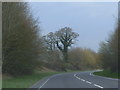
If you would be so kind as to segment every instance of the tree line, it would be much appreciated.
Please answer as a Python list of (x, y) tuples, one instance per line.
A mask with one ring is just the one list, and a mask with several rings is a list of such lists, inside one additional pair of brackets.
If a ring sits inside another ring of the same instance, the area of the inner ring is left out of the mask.
[(17, 3), (8, 2), (4, 2), (2, 6), (2, 13), (3, 21), (2, 19), (3, 31), (3, 50), (2, 54), (3, 66), (2, 70), (4, 74), (5, 73), (16, 76), (19, 75), (27, 74), (31, 74), (33, 71), (38, 61), (40, 50), (41, 52), (40, 39), (38, 33), (39, 29), (37, 21), (33, 19), (33, 16), (29, 13), (29, 9), (27, 5), (27, 3), (21, 3), (15, 2)]
[(21, 2), (14, 3), (10, 2), (9, 3), (5, 2), (2, 6), (2, 14), (3, 18), (2, 22), (3, 26), (3, 42), (2, 49), (3, 47), (2, 57), (3, 61), (2, 70), (3, 73), (15, 76), (30, 74), (34, 73), (35, 69), (40, 68), (42, 69), (44, 67), (52, 69), (58, 71), (79, 70), (91, 70), (101, 68), (106, 69), (110, 69), (115, 72), (118, 71), (117, 68), (117, 60), (118, 62), (117, 56), (116, 58), (118, 52), (117, 49), (117, 44), (116, 44), (118, 39), (117, 34), (119, 30), (117, 29), (119, 28), (116, 29), (114, 34), (110, 36), (110, 38), (107, 42), (103, 42), (101, 45), (98, 53), (95, 52), (90, 49), (77, 47), (78, 48), (72, 48), (72, 45), (75, 44), (76, 40), (79, 36), (79, 34), (74, 32), (71, 27), (64, 27), (60, 29), (55, 32), (51, 32), (44, 36), (40, 35), (41, 30), (38, 21), (34, 19), (29, 9), (29, 7), (27, 3)]
[(120, 48), (119, 47), (120, 43), (119, 39), (120, 41), (120, 4), (119, 6), (120, 3), (118, 3), (118, 18), (116, 27), (109, 37), (108, 40), (107, 40), (103, 42), (101, 42), (99, 50), (99, 54), (98, 52), (99, 56), (100, 63), (99, 61), (100, 65), (101, 63), (101, 68), (105, 69), (106, 70), (110, 70), (108, 71), (115, 73), (113, 72), (118, 73), (118, 76), (120, 74), (120, 70), (118, 64), (119, 66), (120, 59), (119, 61)]
[(119, 61), (118, 56), (118, 51), (119, 53), (118, 44), (118, 37), (119, 39), (118, 35), (119, 37), (118, 33), (120, 33), (119, 28), (118, 28), (108, 37), (110, 38), (106, 41), (101, 43), (101, 46), (99, 50), (99, 56), (100, 58), (99, 59), (101, 60), (101, 64), (102, 68), (106, 70), (110, 70), (112, 72), (118, 72), (118, 59)]

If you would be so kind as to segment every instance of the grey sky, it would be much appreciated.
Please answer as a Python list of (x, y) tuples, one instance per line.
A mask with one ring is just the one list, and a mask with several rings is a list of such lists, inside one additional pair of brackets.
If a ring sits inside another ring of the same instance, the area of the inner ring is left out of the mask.
[(74, 2), (39, 2), (33, 3), (35, 2), (30, 2), (30, 5), (31, 11), (34, 16), (34, 17), (39, 19), (42, 35), (45, 35), (50, 32), (54, 32), (61, 28), (66, 27), (71, 27), (75, 33), (76, 32), (80, 34), (78, 40), (74, 46), (75, 47), (83, 47), (90, 48), (95, 51), (97, 51), (99, 47), (99, 43), (106, 40), (111, 32), (113, 31), (116, 26), (117, 19), (117, 2), (78, 2), (72, 3)]

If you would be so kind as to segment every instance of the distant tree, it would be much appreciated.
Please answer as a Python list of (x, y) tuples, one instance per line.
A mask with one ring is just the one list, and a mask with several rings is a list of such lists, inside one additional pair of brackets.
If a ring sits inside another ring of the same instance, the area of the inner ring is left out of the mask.
[(51, 51), (55, 50), (56, 46), (55, 43), (56, 45), (55, 40), (56, 42), (55, 37), (55, 36), (53, 32), (48, 33), (46, 36), (41, 37), (43, 38), (44, 45), (48, 48), (47, 49)]
[(96, 69), (98, 67), (97, 62), (97, 54), (93, 51), (89, 49), (85, 48), (87, 49), (79, 48), (72, 48), (74, 49), (70, 49), (68, 53), (69, 62), (72, 66), (78, 70), (83, 70)]
[(68, 47), (70, 47), (73, 43), (74, 45), (74, 40), (80, 35), (74, 32), (72, 32), (72, 29), (68, 27), (65, 27), (57, 31), (56, 32), (55, 34), (56, 38), (56, 44), (58, 48), (62, 53), (64, 57), (64, 60), (67, 64), (68, 60)]

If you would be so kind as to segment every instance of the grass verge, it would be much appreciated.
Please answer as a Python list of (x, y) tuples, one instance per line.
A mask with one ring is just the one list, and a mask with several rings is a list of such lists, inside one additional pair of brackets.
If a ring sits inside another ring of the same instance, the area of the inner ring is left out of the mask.
[(39, 80), (43, 78), (51, 75), (57, 74), (60, 72), (42, 72), (40, 73), (35, 73), (31, 75), (27, 75), (18, 77), (11, 77), (4, 79), (3, 80), (2, 84), (2, 88), (27, 88), (31, 86)]
[(96, 72), (92, 73), (95, 75), (107, 77), (111, 78), (120, 79), (120, 74), (119, 74), (115, 72), (114, 73), (108, 70), (103, 70), (105, 71)]

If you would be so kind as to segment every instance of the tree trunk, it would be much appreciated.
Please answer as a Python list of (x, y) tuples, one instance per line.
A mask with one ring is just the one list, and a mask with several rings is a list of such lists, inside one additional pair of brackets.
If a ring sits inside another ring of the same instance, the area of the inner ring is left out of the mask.
[(63, 57), (66, 64), (68, 61), (68, 56), (67, 52), (63, 52)]

